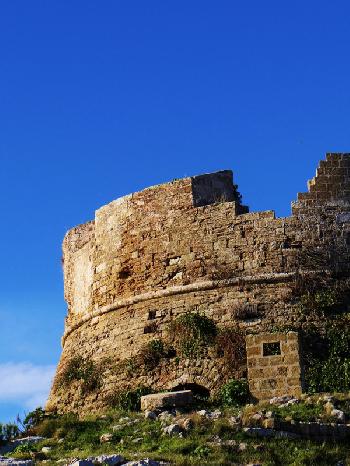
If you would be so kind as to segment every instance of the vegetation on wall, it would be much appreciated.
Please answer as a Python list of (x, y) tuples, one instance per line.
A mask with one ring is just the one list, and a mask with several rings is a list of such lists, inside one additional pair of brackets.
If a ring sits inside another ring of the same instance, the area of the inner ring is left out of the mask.
[[(151, 340), (143, 346), (136, 355), (115, 365), (113, 371), (117, 375), (124, 372), (130, 378), (136, 378), (142, 375), (148, 374), (164, 362), (171, 360), (178, 365), (185, 359), (194, 359), (210, 357), (210, 353), (216, 357), (223, 358), (223, 366), (222, 377), (224, 381), (239, 370), (244, 377), (246, 354), (244, 334), (236, 327), (219, 329), (213, 320), (195, 311), (180, 315), (169, 325), (167, 338), (164, 340), (159, 338)], [(108, 400), (110, 405), (119, 405), (119, 401)]]
[(160, 362), (162, 358), (167, 358), (173, 356), (174, 350), (161, 339), (155, 339), (150, 341), (145, 345), (141, 349), (137, 357), (138, 364), (149, 370), (155, 369)]
[(308, 392), (312, 393), (327, 392), (344, 392), (350, 390), (350, 319), (348, 315), (341, 318), (335, 319), (323, 336), (315, 333), (308, 333), (303, 338), (303, 360), (305, 386)]
[(170, 340), (180, 355), (189, 358), (195, 358), (200, 357), (208, 346), (214, 345), (217, 334), (217, 328), (213, 320), (197, 312), (187, 312), (176, 319), (169, 325), (169, 336)]
[(96, 390), (101, 387), (102, 379), (103, 367), (97, 364), (88, 358), (84, 358), (81, 356), (75, 356), (69, 360), (58, 375), (55, 384), (57, 388), (64, 388), (69, 385), (74, 381), (80, 381), (82, 393), (87, 394)]
[(224, 366), (231, 371), (236, 371), (246, 364), (246, 350), (245, 339), (243, 333), (239, 329), (235, 328), (227, 328), (223, 329), (220, 329), (216, 337), (216, 347), (218, 356), (224, 357)]
[(300, 300), (300, 304), (301, 312), (304, 314), (316, 313), (317, 314), (329, 314), (335, 311), (336, 306), (340, 303), (340, 297), (338, 292), (334, 289), (320, 289), (320, 290), (313, 292), (308, 291), (301, 296)]
[(140, 386), (134, 390), (122, 390), (111, 393), (106, 396), (105, 399), (106, 404), (111, 408), (123, 410), (128, 411), (139, 411), (141, 404), (141, 397), (150, 393), (154, 393), (154, 389), (147, 387)]

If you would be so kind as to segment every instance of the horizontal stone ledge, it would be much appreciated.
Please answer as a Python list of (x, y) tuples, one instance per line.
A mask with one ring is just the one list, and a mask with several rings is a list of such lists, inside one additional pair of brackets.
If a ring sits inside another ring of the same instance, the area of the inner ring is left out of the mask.
[(208, 280), (185, 285), (180, 285), (154, 291), (147, 292), (116, 301), (115, 303), (97, 309), (81, 318), (79, 322), (71, 326), (66, 328), (65, 332), (62, 338), (62, 347), (67, 337), (74, 331), (87, 322), (94, 318), (121, 308), (147, 301), (171, 296), (203, 291), (208, 291), (219, 288), (238, 286), (242, 286), (246, 284), (282, 283), (290, 281), (299, 275), (305, 276), (310, 275), (316, 275), (320, 273), (329, 273), (329, 271), (323, 270), (316, 271), (310, 270), (302, 273), (294, 272), (261, 274), (253, 276), (240, 277), (236, 277), (228, 279), (218, 280)]

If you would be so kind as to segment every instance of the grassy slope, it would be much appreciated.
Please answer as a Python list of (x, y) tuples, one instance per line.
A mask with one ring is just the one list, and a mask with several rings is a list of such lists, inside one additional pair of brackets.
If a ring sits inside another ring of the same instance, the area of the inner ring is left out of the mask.
[[(256, 463), (272, 466), (285, 465), (335, 465), (339, 462), (350, 466), (350, 445), (346, 443), (340, 444), (321, 444), (304, 440), (266, 440), (249, 438), (230, 425), (228, 418), (238, 410), (226, 409), (223, 417), (215, 421), (210, 421), (193, 414), (194, 429), (183, 438), (163, 436), (160, 421), (145, 420), (140, 413), (129, 413), (114, 411), (105, 416), (80, 420), (70, 415), (46, 419), (34, 429), (34, 433), (49, 438), (35, 447), (39, 452), (43, 446), (52, 446), (52, 451), (46, 455), (47, 464), (53, 464), (60, 458), (84, 458), (104, 453), (120, 453), (128, 459), (145, 458), (168, 460), (177, 465), (222, 465)], [(280, 417), (292, 416), (294, 419), (311, 420), (318, 418), (321, 412), (319, 404), (315, 403), (311, 404), (303, 404), (280, 409)], [(114, 433), (112, 443), (101, 444), (99, 438), (104, 433), (111, 433), (114, 425), (121, 424), (120, 419), (126, 416), (138, 422), (132, 425), (126, 425), (119, 431)], [(246, 449), (240, 452), (237, 446), (226, 447), (213, 444), (216, 435), (223, 440), (236, 440), (237, 444), (246, 443)], [(15, 456), (22, 458), (31, 457), (29, 453), (19, 453)], [(348, 409), (348, 401), (342, 401), (339, 406)], [(253, 407), (247, 407), (248, 412)]]

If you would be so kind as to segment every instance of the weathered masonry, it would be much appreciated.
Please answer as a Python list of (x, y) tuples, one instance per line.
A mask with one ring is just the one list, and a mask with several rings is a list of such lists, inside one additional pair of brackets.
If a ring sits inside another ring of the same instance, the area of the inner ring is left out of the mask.
[(285, 333), (263, 333), (247, 335), (247, 356), (248, 376), (250, 391), (255, 398), (264, 400), (276, 396), (281, 396), (286, 394), (300, 397), (302, 388), (299, 347), (300, 348), (298, 335), (295, 331)]
[[(308, 192), (299, 194), (292, 206), (292, 216), (278, 219), (272, 211), (250, 213), (242, 204), (230, 171), (226, 171), (186, 178), (150, 188), (118, 199), (96, 211), (95, 219), (68, 231), (63, 244), (65, 298), (69, 309), (62, 341), (63, 349), (55, 381), (72, 358), (79, 356), (96, 364), (108, 360), (111, 365), (105, 368), (99, 389), (81, 396), (78, 382), (62, 387), (54, 383), (47, 406), (62, 411), (103, 408), (109, 395), (118, 389), (146, 385), (159, 389), (182, 388), (194, 384), (214, 393), (226, 379), (228, 371), (221, 353), (210, 352), (197, 360), (174, 358), (160, 364), (157, 370), (132, 378), (130, 372), (111, 370), (138, 353), (146, 342), (166, 336), (169, 323), (179, 315), (194, 310), (213, 319), (219, 328), (236, 326), (249, 335), (292, 328), (296, 331), (302, 330), (308, 318), (300, 315), (295, 293), (295, 285), (311, 277), (330, 275), (336, 270), (335, 280), (341, 281), (349, 276), (350, 212), (350, 154), (331, 153), (321, 161), (315, 177), (308, 184)], [(237, 376), (246, 376), (246, 366), (237, 370)], [(316, 325), (323, 326), (321, 319)]]

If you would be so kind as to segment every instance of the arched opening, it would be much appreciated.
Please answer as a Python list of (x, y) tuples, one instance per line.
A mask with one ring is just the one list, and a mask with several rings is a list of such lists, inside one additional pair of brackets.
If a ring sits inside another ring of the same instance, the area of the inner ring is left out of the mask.
[(184, 384), (179, 384), (172, 388), (172, 391), (191, 390), (193, 394), (196, 401), (203, 401), (207, 400), (210, 396), (210, 391), (205, 387), (201, 385), (194, 383), (182, 383)]

